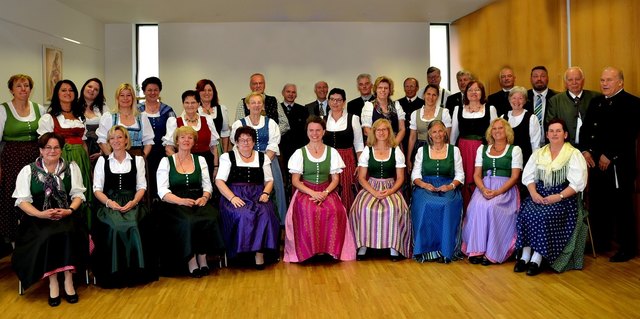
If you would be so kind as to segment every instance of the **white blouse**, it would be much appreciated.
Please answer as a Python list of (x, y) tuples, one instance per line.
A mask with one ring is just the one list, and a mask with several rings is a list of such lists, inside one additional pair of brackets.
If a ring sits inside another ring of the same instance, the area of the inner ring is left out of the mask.
[[(225, 153), (220, 156), (219, 163), (218, 171), (216, 177), (216, 179), (222, 180), (226, 182), (228, 179), (232, 165), (230, 159), (229, 153)], [(253, 162), (245, 163), (240, 156), (238, 151), (234, 151), (236, 164), (239, 167), (259, 167), (259, 159), (258, 152), (254, 150), (254, 157)], [(263, 164), (264, 182), (273, 181), (273, 177), (271, 167), (271, 161), (268, 156), (265, 155)]]
[[(587, 183), (587, 167), (585, 159), (579, 150), (574, 148), (568, 164), (567, 179), (569, 181), (569, 185), (574, 191), (579, 192), (583, 191), (586, 187)], [(522, 182), (525, 186), (536, 182), (535, 177), (535, 172), (537, 168), (537, 162), (541, 149), (534, 151), (523, 169), (522, 178)]]
[[(326, 118), (325, 116), (326, 124), (326, 131), (330, 131), (332, 132), (339, 131), (343, 131), (347, 129), (348, 112), (343, 111), (342, 116), (336, 121), (331, 115), (331, 110)], [(361, 152), (364, 148), (363, 136), (359, 118), (357, 115), (353, 115), (352, 118), (352, 123), (351, 123), (354, 135), (353, 143), (356, 152)]]
[[(115, 174), (120, 174), (129, 173), (131, 170), (131, 163), (133, 159), (128, 152), (125, 152), (125, 159), (121, 162), (115, 159), (113, 152), (108, 157), (109, 164), (111, 172)], [(105, 159), (101, 155), (97, 161), (94, 169), (93, 186), (93, 191), (103, 191), (105, 180)], [(145, 176), (145, 165), (144, 158), (140, 156), (135, 156), (136, 174), (136, 191), (143, 189), (147, 189), (147, 184)]]
[[(493, 145), (486, 146), (482, 144), (476, 151), (475, 163), (475, 167), (483, 167), (483, 150), (486, 150), (486, 153), (489, 158), (502, 158), (507, 153), (508, 147), (506, 147), (500, 155), (496, 156), (489, 154), (491, 149)], [(523, 169), (523, 157), (521, 148), (518, 146), (514, 146), (512, 152), (512, 157), (511, 168), (516, 168)]]
[[(13, 117), (22, 122), (34, 121), (36, 118), (36, 112), (35, 114), (34, 109), (38, 110), (41, 116), (46, 114), (46, 108), (43, 106), (31, 101), (27, 102), (30, 104), (29, 110), (29, 114), (24, 117), (20, 116), (16, 111), (14, 106), (11, 101), (6, 101), (7, 105), (8, 105)], [(3, 137), (4, 129), (7, 118), (6, 108), (0, 104), (0, 141)]]
[[(462, 164), (462, 158), (458, 147), (454, 146), (453, 148), (454, 152), (454, 180), (458, 180), (462, 184), (464, 184), (464, 172)], [(422, 171), (423, 151), (423, 147), (419, 147), (416, 153), (415, 159), (411, 174), (411, 178), (412, 182), (417, 179), (422, 179)], [(429, 146), (429, 156), (431, 157), (432, 151)], [(445, 158), (448, 157), (448, 145), (446, 153)], [(426, 144), (424, 147), (428, 147)]]
[[(452, 118), (452, 130), (450, 140), (450, 144), (455, 144), (459, 135), (458, 118), (459, 106), (455, 106)], [(478, 112), (468, 112), (463, 106), (462, 111), (462, 117), (468, 119), (476, 119), (481, 118), (485, 116), (485, 109), (484, 105)], [(497, 112), (494, 105), (489, 106), (490, 117), (490, 121), (493, 121), (497, 116)]]
[[(395, 146), (395, 156), (396, 168), (406, 168), (405, 157), (401, 150), (399, 146)], [(369, 153), (370, 146), (367, 146), (362, 152), (358, 160), (358, 166), (363, 167), (368, 167), (368, 162), (370, 158)], [(373, 155), (375, 160), (381, 162), (385, 162), (389, 160), (391, 156), (391, 152), (390, 150), (388, 157), (384, 159), (379, 159), (375, 158), (375, 152)]]
[[(230, 135), (230, 130), (228, 122), (228, 111), (227, 107), (223, 105), (218, 105), (221, 109), (222, 119), (222, 126), (220, 134), (221, 139), (222, 138), (229, 137)], [(212, 107), (212, 113), (210, 114), (205, 113), (201, 105), (198, 109), (198, 113), (199, 115), (207, 117), (213, 120), (217, 118), (217, 111), (216, 106)]]
[[(163, 138), (162, 136), (163, 146), (168, 146), (166, 145), (174, 146), (174, 134), (177, 127), (177, 118), (173, 117), (168, 117), (166, 124), (166, 133)], [(204, 116), (205, 119), (211, 133), (209, 148), (218, 144), (219, 137), (211, 118)], [(193, 127), (196, 131), (200, 131), (202, 123), (198, 115), (197, 125)], [(183, 113), (180, 117), (186, 125), (187, 122), (185, 118)]]
[[(31, 192), (31, 165), (27, 165), (22, 168), (17, 177), (16, 182), (16, 187), (12, 195), (13, 198), (16, 198), (15, 205), (16, 206), (23, 202), (33, 203), (33, 200)], [(71, 189), (69, 192), (71, 199), (80, 198), (84, 201), (86, 200), (84, 194), (86, 190), (83, 184), (82, 174), (79, 167), (74, 161), (69, 164), (69, 169), (71, 177)], [(64, 178), (66, 174), (62, 173), (59, 177)], [(45, 166), (44, 168), (45, 172), (48, 172)], [(57, 171), (59, 166), (55, 167)], [(42, 209), (41, 207), (36, 209)]]
[[(372, 119), (374, 110), (374, 106), (372, 102), (365, 102), (361, 113), (362, 127), (372, 127), (373, 122)], [(405, 113), (402, 107), (398, 101), (395, 101), (394, 104), (398, 117), (398, 121), (404, 121), (405, 117)]]
[(94, 106), (93, 109), (93, 111), (96, 116), (92, 118), (85, 118), (85, 125), (98, 125), (100, 121), (102, 114), (100, 111), (100, 109), (98, 107)]
[[(540, 124), (537, 119), (536, 115), (531, 115), (529, 122), (529, 134), (532, 151), (534, 151), (540, 148), (542, 134)], [(512, 111), (508, 111), (508, 122), (514, 129), (521, 124), (522, 121), (527, 110), (523, 110), (524, 112), (517, 116), (512, 115)]]
[(441, 109), (442, 109), (442, 121), (445, 125), (446, 128), (450, 128), (452, 125), (452, 120), (450, 114), (446, 108), (442, 108), (440, 106), (435, 106), (434, 117), (429, 119), (424, 120), (424, 107), (421, 108), (412, 112), (410, 116), (410, 124), (409, 128), (412, 130), (417, 130), (417, 120), (428, 123), (436, 119), (437, 116)]
[[(96, 130), (96, 134), (98, 137), (97, 143), (107, 143), (108, 133), (109, 129), (114, 125), (112, 118), (112, 114), (110, 112), (106, 112), (101, 116), (98, 129)], [(153, 129), (149, 120), (146, 114), (141, 114), (140, 118), (142, 122), (142, 145), (154, 145), (154, 134)], [(139, 129), (140, 125), (136, 120), (134, 124), (130, 126), (126, 126), (120, 122), (116, 123), (117, 125), (121, 125), (127, 128)], [(118, 121), (120, 121), (120, 117), (118, 117)]]
[[(169, 186), (169, 181), (170, 165), (168, 157), (163, 157), (160, 162), (156, 174), (158, 193), (159, 196), (162, 200), (166, 194), (171, 193)], [(206, 161), (203, 156), (198, 157), (201, 170), (201, 184), (203, 191), (207, 192), (212, 193), (212, 185), (210, 177), (209, 178), (208, 167)], [(177, 153), (172, 155), (175, 164), (176, 161)]]
[[(81, 140), (86, 140), (86, 135), (87, 131), (85, 125), (82, 121), (78, 119), (70, 120), (65, 118), (62, 114), (56, 116), (61, 128), (83, 128), (84, 132)], [(38, 123), (37, 133), (41, 136), (46, 133), (54, 131), (54, 122), (51, 114), (43, 114)]]
[[(279, 145), (281, 138), (280, 130), (278, 125), (273, 119), (269, 119), (269, 137), (268, 144), (266, 150), (270, 150), (277, 154), (275, 155), (280, 155), (279, 149)], [(244, 118), (246, 122), (247, 126), (251, 127), (257, 130), (265, 126), (265, 117), (261, 115), (258, 124), (254, 126), (248, 116)], [(231, 143), (236, 144), (234, 137), (235, 132), (238, 128), (242, 127), (242, 123), (240, 120), (236, 120), (233, 124), (231, 129), (230, 138)]]
[[(310, 161), (315, 163), (322, 162), (326, 159), (327, 154), (327, 150), (331, 150), (330, 174), (337, 174), (341, 173), (343, 168), (346, 166), (337, 150), (331, 147), (326, 146), (324, 151), (320, 158), (314, 158), (311, 153), (307, 146), (303, 146), (306, 150), (307, 156)], [(296, 150), (290, 158), (288, 164), (289, 172), (293, 174), (303, 174), (304, 164), (304, 158), (302, 152), (302, 148)]]

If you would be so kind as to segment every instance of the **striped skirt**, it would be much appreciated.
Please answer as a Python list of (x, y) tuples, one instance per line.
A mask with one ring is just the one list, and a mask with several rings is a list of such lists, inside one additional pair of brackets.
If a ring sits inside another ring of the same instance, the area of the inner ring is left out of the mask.
[[(355, 235), (355, 241), (356, 247), (366, 247), (378, 249), (391, 248), (396, 250), (405, 257), (410, 257), (412, 253), (412, 234), (411, 217), (409, 213), (407, 204), (399, 192), (394, 193), (383, 199), (378, 199), (364, 189), (358, 193), (350, 210), (349, 219)], [(369, 178), (368, 182), (374, 189), (379, 191), (392, 188), (395, 182), (393, 178), (385, 179)]]
[[(517, 236), (516, 229), (516, 221), (520, 203), (517, 186), (513, 185), (508, 191), (489, 200), (484, 197), (479, 189), (475, 190), (468, 207), (462, 232), (463, 241), (462, 250), (467, 256), (484, 256), (493, 263), (502, 263), (513, 253)], [(493, 176), (484, 176), (483, 182), (486, 188), (496, 190), (509, 180), (509, 177)]]
[[(317, 254), (326, 253), (339, 260), (355, 260), (355, 248), (353, 232), (347, 220), (346, 211), (335, 191), (330, 193), (320, 205), (315, 204), (309, 195), (296, 191), (294, 194), (286, 216), (285, 225), (285, 243), (284, 262), (302, 262)], [(315, 184), (303, 180), (304, 185), (315, 191), (322, 191), (328, 186), (330, 182)]]
[(337, 150), (345, 164), (345, 168), (343, 170), (339, 175), (340, 179), (341, 190), (339, 195), (344, 206), (348, 212), (351, 207), (354, 201), (356, 185), (355, 173), (357, 169), (357, 164), (353, 148), (349, 148), (347, 149), (337, 149)]

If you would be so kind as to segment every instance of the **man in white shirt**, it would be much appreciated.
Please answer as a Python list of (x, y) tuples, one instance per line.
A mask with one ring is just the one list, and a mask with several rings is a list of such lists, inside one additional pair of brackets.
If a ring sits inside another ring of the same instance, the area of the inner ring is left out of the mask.
[(312, 114), (318, 116), (325, 116), (328, 112), (328, 103), (327, 99), (328, 89), (328, 83), (324, 81), (320, 81), (314, 84), (314, 92), (316, 95), (316, 100), (307, 104), (306, 105), (309, 114)]

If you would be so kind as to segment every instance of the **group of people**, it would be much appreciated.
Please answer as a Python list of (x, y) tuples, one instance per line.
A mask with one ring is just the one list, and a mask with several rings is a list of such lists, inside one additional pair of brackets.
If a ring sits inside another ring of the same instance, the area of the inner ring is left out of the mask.
[[(584, 74), (576, 66), (566, 71), (567, 93), (551, 96), (545, 67), (532, 68), (532, 93), (517, 85), (510, 67), (500, 71), (502, 90), (487, 97), (484, 86), (465, 70), (456, 74), (461, 93), (452, 94), (439, 86), (441, 71), (431, 66), (427, 71), (428, 85), (419, 93), (418, 79), (404, 80), (405, 97), (393, 101), (394, 82), (385, 76), (358, 75), (357, 82), (361, 96), (348, 102), (345, 91), (321, 81), (314, 85), (317, 100), (304, 106), (296, 103), (296, 85), (287, 83), (282, 90), (283, 102), (265, 94), (265, 75), (253, 74), (250, 78), (251, 93), (241, 99), (236, 108), (237, 120), (231, 123), (212, 80), (204, 79), (182, 94), (183, 112), (179, 116), (159, 99), (163, 83), (154, 76), (143, 81), (144, 101), (136, 105), (136, 92), (130, 84), (121, 84), (116, 91), (113, 110), (108, 110), (101, 80), (89, 78), (79, 91), (69, 79), (57, 82), (48, 110), (28, 99), (34, 82), (28, 75), (12, 75), (7, 84), (14, 98), (0, 106), (0, 129), (3, 145), (0, 161), (0, 199), (6, 208), (0, 215), (0, 230), (4, 239), (15, 243), (12, 264), (24, 288), (48, 277), (50, 306), (59, 306), (62, 294), (70, 304), (78, 301), (72, 274), (90, 265), (98, 284), (105, 287), (131, 286), (157, 280), (159, 275), (187, 274), (197, 279), (210, 273), (209, 257), (225, 255), (232, 260), (247, 256), (259, 270), (280, 258), (280, 230), (284, 228), (284, 262), (308, 262), (314, 259), (363, 260), (371, 256), (367, 250), (387, 250), (392, 261), (408, 258), (446, 263), (466, 258), (473, 264), (492, 265), (516, 256), (514, 271), (536, 276), (547, 265), (557, 272), (582, 268), (587, 231), (582, 197), (589, 178), (592, 213), (602, 235), (600, 249), (611, 239), (612, 220), (603, 214), (607, 200), (613, 198), (628, 206), (614, 218), (620, 246), (612, 261), (627, 261), (636, 254), (632, 203), (637, 127), (631, 122), (640, 111), (640, 100), (624, 91), (622, 71), (609, 67), (601, 75), (602, 96), (582, 89)], [(60, 293), (59, 274), (64, 274), (64, 294)]]

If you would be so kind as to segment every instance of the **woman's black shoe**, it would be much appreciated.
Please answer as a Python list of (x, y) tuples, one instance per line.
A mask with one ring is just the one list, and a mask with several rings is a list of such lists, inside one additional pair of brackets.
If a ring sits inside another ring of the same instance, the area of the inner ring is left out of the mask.
[(257, 270), (263, 270), (265, 269), (265, 265), (264, 263), (262, 264), (256, 264), (255, 267)]
[(193, 278), (200, 278), (202, 277), (202, 273), (201, 273), (200, 269), (196, 269), (198, 268), (194, 269), (191, 273), (190, 271), (190, 276)]
[(518, 273), (523, 272), (527, 270), (527, 263), (525, 260), (521, 259), (518, 259), (514, 267), (514, 272)]
[(210, 270), (208, 266), (203, 266), (205, 267), (201, 267), (200, 270), (201, 276), (208, 276), (210, 274)]
[(366, 255), (362, 254), (364, 255), (357, 254), (356, 259), (358, 261), (362, 261), (366, 259)]
[(525, 273), (529, 276), (535, 276), (539, 274), (542, 270), (542, 267), (537, 264), (538, 263), (533, 262), (529, 262), (529, 263), (527, 267), (527, 273)]
[(473, 257), (469, 257), (469, 262), (472, 264), (480, 264), (483, 260), (481, 256), (471, 256)]
[(56, 307), (60, 305), (61, 303), (61, 297), (59, 296), (57, 297), (50, 297), (48, 298), (48, 302), (49, 306), (54, 307)]
[(77, 303), (79, 301), (79, 297), (77, 293), (76, 293), (72, 295), (65, 295), (65, 299), (68, 303), (73, 304)]
[(483, 257), (481, 264), (484, 266), (488, 266), (493, 264), (493, 262), (492, 262), (485, 257), (484, 259)]

